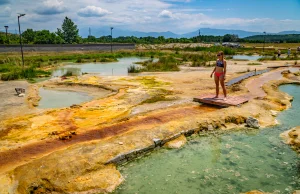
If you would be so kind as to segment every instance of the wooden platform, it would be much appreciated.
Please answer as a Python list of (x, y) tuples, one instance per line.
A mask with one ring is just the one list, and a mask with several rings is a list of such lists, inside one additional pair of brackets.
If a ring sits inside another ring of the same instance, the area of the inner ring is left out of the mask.
[(223, 107), (236, 106), (240, 105), (249, 101), (249, 98), (245, 96), (229, 96), (225, 101), (222, 96), (222, 98), (212, 98), (216, 95), (210, 94), (206, 94), (199, 97), (194, 98), (193, 101), (196, 102), (213, 105), (219, 106)]

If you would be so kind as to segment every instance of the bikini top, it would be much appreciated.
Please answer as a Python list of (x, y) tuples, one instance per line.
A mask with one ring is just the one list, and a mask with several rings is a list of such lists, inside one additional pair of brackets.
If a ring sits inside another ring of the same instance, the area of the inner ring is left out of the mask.
[(218, 60), (216, 64), (216, 66), (221, 67), (225, 68), (224, 67), (224, 65), (223, 61)]

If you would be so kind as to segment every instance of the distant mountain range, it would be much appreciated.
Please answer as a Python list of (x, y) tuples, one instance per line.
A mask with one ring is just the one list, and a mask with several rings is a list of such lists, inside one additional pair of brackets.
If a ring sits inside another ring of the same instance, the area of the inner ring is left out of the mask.
[[(165, 32), (149, 32), (129, 31), (116, 28), (114, 29), (113, 30), (113, 37), (125, 36), (146, 37), (150, 36), (154, 37), (163, 36), (166, 38), (182, 38), (180, 37), (189, 38), (197, 36), (198, 36), (199, 32), (199, 31), (190, 32), (190, 33), (181, 34), (177, 34), (169, 31)], [(264, 33), (260, 32), (254, 32), (239, 30), (216, 29), (209, 28), (201, 28), (200, 31), (201, 35), (205, 35), (222, 36), (226, 34), (233, 34), (237, 35), (241, 38), (257, 35), (261, 35)], [(103, 28), (91, 29), (91, 35), (97, 37), (110, 35), (110, 28), (108, 27)], [(269, 34), (275, 35), (294, 34), (300, 34), (300, 31), (281, 31), (283, 32), (275, 33), (266, 33)], [(82, 37), (87, 37), (89, 34), (89, 28), (82, 28), (79, 32)]]

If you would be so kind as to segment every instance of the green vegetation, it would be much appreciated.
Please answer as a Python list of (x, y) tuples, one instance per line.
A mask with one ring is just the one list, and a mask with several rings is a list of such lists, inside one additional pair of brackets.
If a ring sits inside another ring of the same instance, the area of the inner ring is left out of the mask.
[(128, 67), (128, 73), (137, 73), (141, 72), (141, 69), (140, 68), (135, 66), (136, 65), (132, 65)]
[(253, 66), (262, 65), (262, 63), (248, 63), (247, 65)]
[(241, 39), (239, 39), (239, 42), (259, 43), (263, 43), (264, 41), (268, 42), (277, 43), (300, 43), (300, 34), (288, 34), (286, 35), (260, 35), (252, 36)]
[(142, 63), (141, 62), (142, 67), (138, 68), (134, 66), (130, 66), (128, 69), (128, 73), (148, 72), (152, 72), (171, 71), (179, 71), (179, 65), (181, 62), (177, 59), (176, 59), (172, 56), (168, 55), (170, 56), (164, 56), (160, 57), (158, 62), (154, 62), (151, 60), (146, 61)]
[(69, 77), (73, 76), (73, 72), (68, 70), (63, 76), (65, 77)]
[(22, 70), (21, 66), (4, 66), (4, 68), (3, 69), (1, 64), (0, 66), (1, 78), (1, 80), (6, 81), (20, 79), (31, 79), (37, 77), (46, 77), (51, 75), (51, 72), (49, 72), (38, 69), (34, 66), (27, 67), (23, 69)]

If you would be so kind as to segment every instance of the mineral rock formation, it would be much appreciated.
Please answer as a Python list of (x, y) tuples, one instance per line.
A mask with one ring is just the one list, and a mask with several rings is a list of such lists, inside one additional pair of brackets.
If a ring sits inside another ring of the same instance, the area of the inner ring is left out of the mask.
[(252, 117), (248, 117), (246, 121), (248, 127), (258, 129), (260, 127), (257, 119)]

